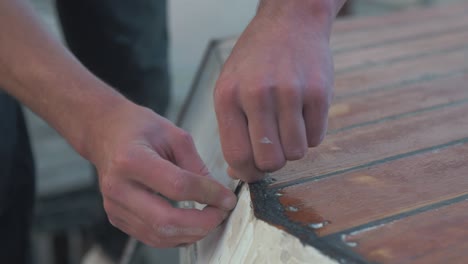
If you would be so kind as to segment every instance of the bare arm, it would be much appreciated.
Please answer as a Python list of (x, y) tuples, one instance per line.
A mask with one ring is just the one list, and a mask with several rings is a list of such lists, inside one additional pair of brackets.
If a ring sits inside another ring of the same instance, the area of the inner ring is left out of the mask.
[(126, 103), (123, 97), (91, 74), (75, 59), (71, 53), (45, 30), (29, 6), (23, 1), (15, 1), (1, 0), (0, 5), (0, 83), (1, 87), (18, 99), (53, 125), (82, 154), (86, 154), (86, 131), (92, 125), (90, 121), (104, 114), (113, 108)]
[[(234, 194), (212, 179), (196, 151), (191, 138), (188, 134), (148, 109), (133, 104), (90, 73), (56, 40), (46, 32), (25, 2), (20, 0), (0, 0), (0, 86), (45, 119), (63, 135), (79, 153), (96, 165), (99, 173), (99, 180), (105, 208), (110, 221), (119, 228), (149, 245), (157, 247), (170, 247), (194, 242), (200, 239), (223, 221), (229, 211), (235, 206), (236, 198)], [(209, 205), (202, 210), (187, 210), (174, 208), (156, 192), (178, 201), (194, 200)]]
[(333, 93), (333, 63), (329, 46), (329, 39), (333, 22), (337, 13), (345, 2), (344, 0), (261, 0), (257, 14), (240, 37), (224, 67), (217, 84), (214, 96), (223, 152), (230, 167), (229, 172), (231, 176), (248, 181), (260, 180), (265, 173), (277, 170), (283, 167), (287, 161), (300, 159), (306, 154), (308, 147), (315, 147), (322, 141), (326, 133), (328, 109)]

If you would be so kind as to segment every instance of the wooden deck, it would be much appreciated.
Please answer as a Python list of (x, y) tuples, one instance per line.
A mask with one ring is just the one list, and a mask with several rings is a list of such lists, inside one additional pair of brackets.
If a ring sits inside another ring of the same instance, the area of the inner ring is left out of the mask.
[(306, 159), (288, 164), (287, 168), (271, 176), (276, 181), (256, 193), (253, 199), (268, 199), (270, 203), (279, 203), (284, 210), (257, 215), (266, 221), (282, 226), (297, 236), (335, 258), (365, 263), (467, 263), (468, 257), (468, 129), (468, 3), (448, 7), (407, 12), (376, 20), (371, 18), (337, 23), (333, 42), (336, 59), (336, 99), (330, 111), (330, 126), (327, 139), (321, 146), (310, 151)]
[[(322, 145), (309, 151), (305, 159), (290, 163), (283, 169), (270, 175), (270, 179), (249, 186), (255, 217), (280, 228), (275, 233), (284, 230), (338, 262), (347, 263), (468, 263), (468, 6), (468, 1), (460, 4), (406, 11), (381, 17), (372, 17), (338, 21), (335, 27), (332, 42), (336, 67), (336, 96), (330, 111), (330, 120), (328, 136)], [(221, 179), (226, 179), (224, 162), (220, 151), (211, 99), (211, 91), (221, 66), (229, 54), (235, 39), (214, 43), (206, 58), (204, 70), (200, 73), (197, 85), (181, 119), (182, 126), (191, 132), (209, 168)], [(228, 221), (226, 229), (219, 234), (197, 244), (191, 253), (191, 261), (209, 260), (215, 264), (214, 255), (221, 259), (224, 255), (218, 252), (209, 252), (215, 241), (229, 243), (244, 219)], [(270, 251), (282, 250), (278, 241), (263, 241), (271, 246)], [(232, 249), (232, 244), (227, 244), (224, 250), (231, 252), (252, 252)], [(251, 243), (251, 235), (245, 234), (248, 238), (236, 243)]]

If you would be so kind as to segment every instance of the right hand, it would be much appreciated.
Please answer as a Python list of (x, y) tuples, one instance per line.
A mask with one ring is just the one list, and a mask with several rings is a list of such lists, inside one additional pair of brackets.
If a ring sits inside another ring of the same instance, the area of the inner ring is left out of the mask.
[[(92, 134), (87, 153), (90, 153), (90, 159), (98, 168), (100, 187), (103, 197), (105, 210), (111, 223), (118, 228), (148, 245), (155, 247), (171, 247), (190, 244), (200, 240), (221, 223), (235, 206), (236, 198), (234, 194), (212, 178), (197, 152), (190, 135), (167, 120), (145, 108), (127, 102), (117, 107), (111, 113), (103, 116), (102, 120), (93, 121), (91, 128)], [(207, 205), (203, 210), (175, 208), (159, 194), (170, 199), (178, 201), (195, 201)]]

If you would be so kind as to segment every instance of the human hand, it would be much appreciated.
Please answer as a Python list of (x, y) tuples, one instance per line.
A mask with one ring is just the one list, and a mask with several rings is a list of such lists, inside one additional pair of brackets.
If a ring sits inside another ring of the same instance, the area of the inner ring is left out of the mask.
[(329, 44), (331, 22), (306, 21), (283, 10), (272, 9), (260, 10), (239, 39), (224, 67), (217, 83), (214, 94), (215, 105), (223, 152), (229, 166), (229, 174), (233, 177), (249, 182), (260, 180), (266, 172), (271, 172), (282, 168), (286, 161), (301, 159), (309, 147), (314, 147), (320, 144), (326, 132), (328, 111), (333, 91), (333, 65)]
[[(190, 135), (150, 110), (129, 103), (116, 107), (115, 111), (94, 123), (90, 146), (90, 158), (98, 169), (100, 188), (103, 196), (104, 206), (111, 224), (148, 245), (155, 247), (171, 247), (193, 243), (201, 239), (220, 224), (236, 204), (236, 196), (213, 179), (197, 153)], [(203, 210), (174, 208), (159, 194), (177, 201), (195, 201), (207, 205)]]

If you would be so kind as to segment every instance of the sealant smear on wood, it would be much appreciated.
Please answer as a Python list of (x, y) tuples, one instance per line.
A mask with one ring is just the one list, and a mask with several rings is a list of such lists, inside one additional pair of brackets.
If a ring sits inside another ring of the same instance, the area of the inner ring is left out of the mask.
[[(282, 183), (270, 188), (274, 193), (280, 191), (285, 188), (304, 183), (317, 181), (334, 176), (363, 169), (374, 166), (417, 155), (422, 154), (429, 152), (438, 151), (454, 146), (458, 145), (462, 145), (468, 143), (468, 137), (467, 137), (439, 145), (429, 147), (417, 150), (392, 156), (378, 160), (373, 161), (363, 164), (355, 166), (350, 168), (339, 170), (309, 178), (306, 177)], [(277, 198), (279, 196), (273, 195)]]
[(269, 179), (249, 185), (252, 202), (255, 216), (260, 219), (283, 230), (300, 239), (302, 243), (310, 245), (330, 257), (341, 263), (360, 264), (369, 263), (359, 255), (348, 248), (344, 247), (341, 247), (333, 241), (325, 240), (319, 237), (314, 233), (312, 228), (297, 222), (292, 221), (285, 215), (285, 209), (281, 204), (276, 194), (278, 189), (268, 189), (268, 185), (272, 183), (274, 180)]

